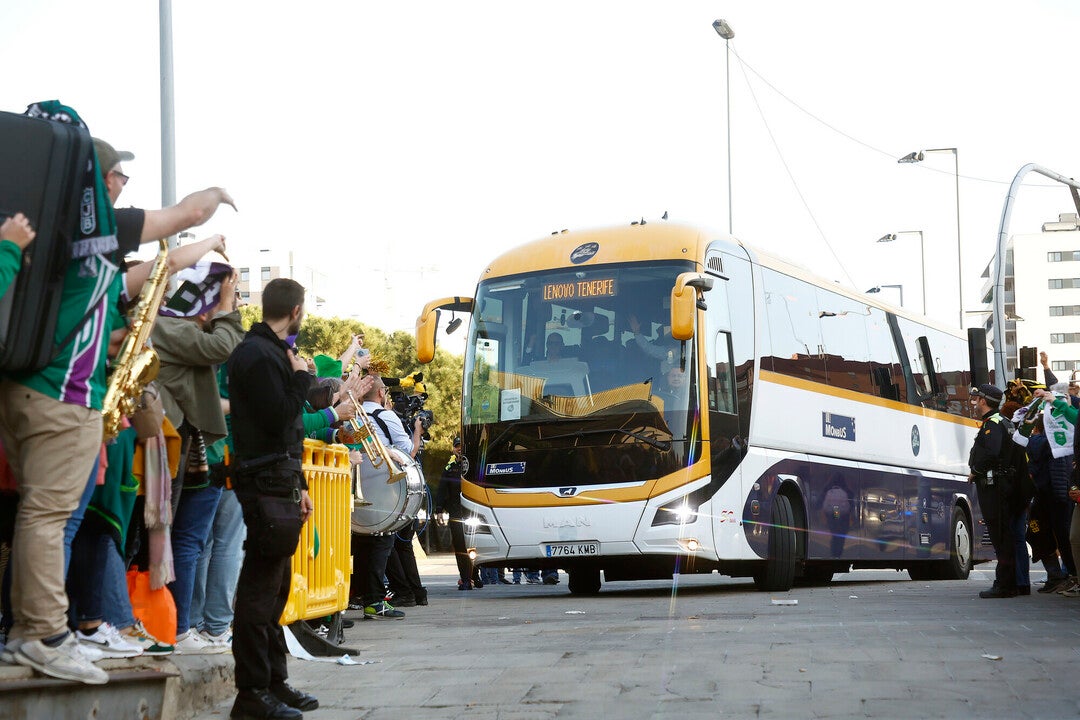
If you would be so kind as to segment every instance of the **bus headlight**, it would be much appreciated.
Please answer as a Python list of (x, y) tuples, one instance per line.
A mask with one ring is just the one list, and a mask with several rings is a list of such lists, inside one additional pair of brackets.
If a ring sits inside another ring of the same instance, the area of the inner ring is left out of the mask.
[(652, 522), (653, 527), (665, 525), (684, 525), (694, 523), (697, 518), (697, 505), (690, 502), (688, 495), (657, 509), (656, 513)]
[(465, 529), (466, 533), (475, 534), (492, 534), (491, 528), (485, 516), (480, 514), (470, 516), (464, 520)]

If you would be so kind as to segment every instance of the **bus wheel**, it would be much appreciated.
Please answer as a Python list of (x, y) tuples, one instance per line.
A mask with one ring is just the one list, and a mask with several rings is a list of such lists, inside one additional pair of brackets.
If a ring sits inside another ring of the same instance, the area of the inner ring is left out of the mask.
[(936, 564), (937, 578), (949, 580), (963, 580), (967, 579), (973, 563), (973, 537), (966, 513), (959, 507), (954, 507), (952, 517), (951, 525), (949, 558)]
[(576, 595), (594, 595), (599, 593), (601, 586), (601, 573), (600, 569), (585, 568), (568, 571), (569, 577), (568, 584), (568, 588), (571, 594)]
[(797, 543), (797, 530), (794, 525), (794, 515), (790, 500), (785, 495), (777, 495), (774, 501), (768, 548), (768, 557), (764, 563), (764, 568), (754, 575), (754, 583), (760, 591), (789, 591), (793, 585), (795, 572)]
[(935, 580), (966, 580), (972, 567), (973, 541), (966, 513), (960, 507), (954, 507), (950, 528), (949, 559), (926, 562), (908, 568), (908, 573), (912, 580), (920, 581)]

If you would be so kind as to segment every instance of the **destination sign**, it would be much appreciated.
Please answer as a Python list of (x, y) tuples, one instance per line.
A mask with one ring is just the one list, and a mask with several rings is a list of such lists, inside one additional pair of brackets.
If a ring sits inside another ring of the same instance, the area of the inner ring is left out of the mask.
[(612, 297), (616, 295), (616, 284), (614, 278), (605, 278), (544, 284), (543, 289), (543, 300), (548, 301), (554, 301), (584, 298), (605, 297)]

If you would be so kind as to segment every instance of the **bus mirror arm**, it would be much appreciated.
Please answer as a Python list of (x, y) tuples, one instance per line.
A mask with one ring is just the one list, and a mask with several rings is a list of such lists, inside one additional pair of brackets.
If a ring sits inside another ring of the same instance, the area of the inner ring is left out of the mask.
[(683, 341), (691, 339), (694, 333), (694, 323), (695, 309), (704, 309), (704, 301), (701, 295), (712, 288), (714, 279), (702, 273), (690, 272), (684, 272), (677, 277), (671, 291), (671, 326), (673, 339)]
[(415, 322), (417, 359), (422, 365), (431, 362), (434, 358), (436, 342), (436, 332), (440, 317), (440, 311), (445, 309), (454, 312), (471, 312), (474, 304), (474, 299), (470, 297), (455, 296), (432, 301), (427, 303)]

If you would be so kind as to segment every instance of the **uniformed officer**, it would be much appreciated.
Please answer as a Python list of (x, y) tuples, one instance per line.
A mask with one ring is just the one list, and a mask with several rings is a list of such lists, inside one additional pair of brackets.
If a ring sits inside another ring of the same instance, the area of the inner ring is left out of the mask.
[(1013, 429), (1012, 423), (997, 412), (1003, 397), (1002, 390), (990, 384), (984, 384), (970, 390), (973, 405), (982, 421), (969, 455), (970, 480), (976, 484), (978, 500), (984, 520), (987, 526), (997, 561), (994, 587), (979, 593), (981, 598), (1004, 598), (1016, 596), (1014, 539), (1010, 521), (1013, 512), (1009, 502), (1012, 482), (1011, 468), (1003, 467), (1001, 460), (1003, 454), (1008, 455)]

